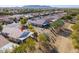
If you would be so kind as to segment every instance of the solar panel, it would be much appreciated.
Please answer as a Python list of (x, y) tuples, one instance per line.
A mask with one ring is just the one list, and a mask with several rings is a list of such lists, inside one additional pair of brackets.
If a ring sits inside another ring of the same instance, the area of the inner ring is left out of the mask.
[(22, 33), (22, 35), (18, 38), (21, 38), (26, 37), (29, 33), (30, 32), (26, 32)]

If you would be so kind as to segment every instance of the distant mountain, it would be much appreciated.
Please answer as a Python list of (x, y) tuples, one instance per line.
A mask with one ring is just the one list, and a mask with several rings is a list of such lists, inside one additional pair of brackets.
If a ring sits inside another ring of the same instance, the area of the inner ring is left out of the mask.
[(79, 5), (52, 5), (52, 7), (61, 8), (79, 8)]
[(31, 8), (35, 9), (42, 8), (51, 8), (49, 9), (54, 8), (79, 8), (79, 5), (53, 5), (49, 6), (43, 5), (26, 5), (22, 7), (27, 8)]
[(53, 8), (51, 6), (47, 6), (41, 5), (29, 5), (25, 6), (22, 7), (26, 8), (32, 8), (36, 9), (41, 8)]

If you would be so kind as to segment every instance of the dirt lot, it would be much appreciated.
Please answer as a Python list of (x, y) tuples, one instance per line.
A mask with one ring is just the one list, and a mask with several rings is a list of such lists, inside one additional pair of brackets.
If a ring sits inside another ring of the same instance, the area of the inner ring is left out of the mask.
[[(51, 43), (53, 46), (54, 44), (57, 49), (59, 53), (74, 53), (79, 51), (75, 49), (74, 50), (72, 43), (71, 38), (70, 40), (69, 36), (67, 37), (60, 35), (59, 34), (56, 38), (56, 39), (55, 43)], [(53, 38), (54, 34), (53, 36), (53, 32), (52, 34), (48, 29), (38, 28), (40, 27), (35, 27), (36, 31), (39, 33), (46, 33), (51, 37), (49, 38)], [(72, 30), (70, 31), (74, 31), (71, 29), (71, 26), (74, 24), (66, 23), (65, 23), (64, 27), (67, 29)], [(60, 31), (60, 33), (61, 33), (61, 32)], [(65, 34), (66, 34), (66, 33), (65, 32)]]
[(75, 52), (73, 47), (72, 44), (71, 40), (62, 36), (59, 36), (56, 41), (55, 44), (55, 45), (60, 53), (66, 53)]
[[(70, 38), (68, 37), (66, 37), (59, 35), (56, 40), (55, 45), (60, 53), (73, 53), (77, 52), (77, 50), (73, 48), (72, 42)], [(65, 25), (65, 29), (66, 28), (72, 31), (71, 27), (73, 24), (66, 23)]]

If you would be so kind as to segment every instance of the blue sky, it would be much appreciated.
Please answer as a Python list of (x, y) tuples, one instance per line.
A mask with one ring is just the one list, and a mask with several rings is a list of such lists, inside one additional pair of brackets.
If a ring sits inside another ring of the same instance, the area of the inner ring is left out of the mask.
[(6, 6), (10, 7), (14, 6), (12, 7), (17, 6), (30, 5), (52, 5), (50, 6), (55, 5), (79, 5), (79, 1), (77, 0), (0, 0), (0, 7), (5, 7)]

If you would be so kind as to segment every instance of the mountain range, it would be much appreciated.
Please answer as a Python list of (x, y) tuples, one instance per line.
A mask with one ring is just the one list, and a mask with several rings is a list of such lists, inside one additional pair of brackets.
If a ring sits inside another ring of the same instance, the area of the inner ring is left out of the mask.
[(39, 8), (79, 8), (79, 5), (53, 5), (49, 6), (45, 5), (26, 5), (22, 7), (27, 8), (36, 8), (34, 9)]
[(36, 9), (41, 8), (53, 8), (51, 6), (39, 5), (26, 5), (22, 7), (27, 8), (32, 8)]
[(79, 5), (52, 5), (52, 7), (61, 8), (79, 8)]

